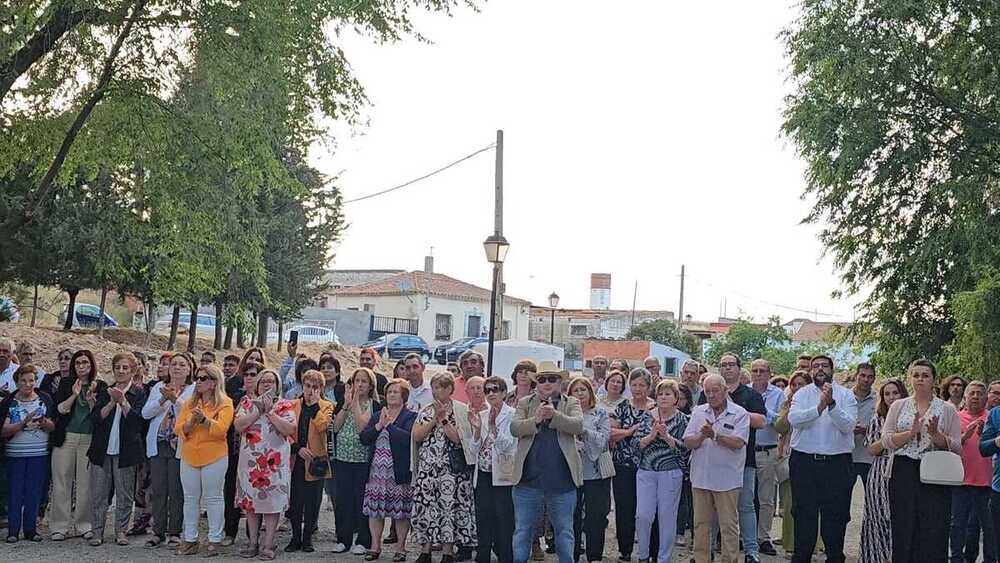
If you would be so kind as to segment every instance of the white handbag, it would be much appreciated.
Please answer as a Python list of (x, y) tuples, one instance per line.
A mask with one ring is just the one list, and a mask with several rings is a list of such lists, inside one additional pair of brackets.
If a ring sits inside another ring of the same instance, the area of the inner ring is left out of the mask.
[(961, 457), (956, 453), (945, 450), (925, 452), (921, 457), (920, 464), (920, 481), (925, 484), (955, 486), (963, 486), (964, 478), (964, 468)]

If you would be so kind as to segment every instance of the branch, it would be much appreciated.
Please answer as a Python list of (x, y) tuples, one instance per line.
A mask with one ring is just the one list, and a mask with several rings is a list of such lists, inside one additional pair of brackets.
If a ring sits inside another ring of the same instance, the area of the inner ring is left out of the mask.
[(107, 12), (93, 8), (76, 11), (72, 11), (71, 4), (59, 6), (44, 26), (37, 30), (29, 40), (9, 58), (0, 64), (0, 102), (4, 98), (18, 78), (26, 72), (29, 68), (52, 50), (63, 35), (70, 31), (85, 21), (94, 21), (99, 19), (110, 20), (112, 15)]
[(29, 221), (49, 196), (54, 188), (54, 181), (62, 166), (77, 136), (83, 127), (93, 110), (103, 97), (106, 92), (114, 73), (114, 64), (125, 40), (131, 32), (138, 16), (145, 6), (147, 0), (136, 0), (133, 5), (132, 11), (123, 28), (119, 33), (111, 50), (106, 60), (99, 80), (93, 92), (82, 108), (66, 134), (59, 150), (49, 168), (40, 183), (33, 197), (29, 195), (26, 202), (23, 215), (20, 219), (23, 223)]

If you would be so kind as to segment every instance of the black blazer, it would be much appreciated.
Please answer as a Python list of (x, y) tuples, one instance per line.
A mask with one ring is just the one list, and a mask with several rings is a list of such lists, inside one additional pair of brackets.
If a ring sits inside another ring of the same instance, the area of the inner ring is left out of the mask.
[[(141, 413), (146, 397), (144, 389), (140, 386), (132, 385), (126, 394), (126, 399), (131, 406), (129, 412), (121, 420), (119, 426), (119, 437), (120, 443), (119, 466), (124, 468), (138, 465), (146, 459), (145, 445), (144, 420)], [(93, 436), (86, 456), (94, 465), (103, 466), (114, 420), (114, 410), (102, 421), (100, 410), (111, 401), (106, 382), (98, 381), (97, 385), (95, 405), (91, 411), (91, 419), (93, 423)]]
[[(411, 431), (416, 418), (416, 413), (404, 408), (394, 422), (387, 427), (389, 433), (390, 447), (392, 453), (394, 477), (397, 484), (411, 484), (412, 474), (410, 467), (411, 457)], [(372, 446), (375, 444), (379, 433), (375, 430), (375, 426), (379, 419), (380, 411), (373, 413), (366, 427), (360, 434), (361, 443)]]
[[(56, 410), (55, 419), (56, 427), (50, 436), (50, 443), (52, 447), (62, 447), (65, 441), (67, 428), (73, 412), (64, 415)], [(53, 398), (57, 410), (58, 405), (67, 400), (72, 394), (72, 389), (78, 377), (72, 375), (61, 378)]]

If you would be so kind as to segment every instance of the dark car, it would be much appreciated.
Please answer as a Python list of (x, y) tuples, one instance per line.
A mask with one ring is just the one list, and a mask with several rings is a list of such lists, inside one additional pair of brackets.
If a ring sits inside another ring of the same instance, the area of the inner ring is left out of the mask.
[(429, 362), (432, 356), (431, 352), (427, 344), (421, 337), (413, 335), (393, 334), (384, 336), (376, 340), (365, 344), (364, 347), (369, 347), (373, 349), (382, 356), (392, 359), (401, 359), (410, 353), (416, 353), (420, 355), (425, 364)]
[(464, 337), (447, 344), (436, 347), (434, 353), (434, 358), (439, 364), (443, 365), (451, 361), (457, 361), (461, 354), (471, 349), (476, 345), (487, 341), (487, 337)]

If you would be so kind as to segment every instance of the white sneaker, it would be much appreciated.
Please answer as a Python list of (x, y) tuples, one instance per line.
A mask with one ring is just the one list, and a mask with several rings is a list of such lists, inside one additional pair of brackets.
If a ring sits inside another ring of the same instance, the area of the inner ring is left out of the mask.
[(359, 544), (355, 544), (351, 549), (351, 553), (355, 555), (365, 555), (367, 551), (367, 549), (363, 546)]
[(335, 553), (344, 553), (348, 551), (348, 549), (344, 544), (340, 543), (336, 543), (333, 545), (332, 552)]

